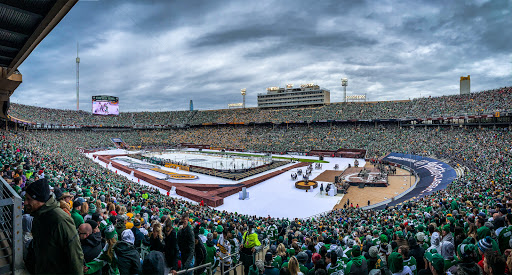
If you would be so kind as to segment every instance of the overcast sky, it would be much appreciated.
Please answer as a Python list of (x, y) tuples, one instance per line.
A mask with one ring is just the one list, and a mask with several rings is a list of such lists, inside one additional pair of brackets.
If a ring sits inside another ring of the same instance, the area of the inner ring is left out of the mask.
[(19, 68), (24, 80), (11, 98), (12, 102), (62, 109), (76, 109), (76, 43), (80, 42), (80, 108), (91, 111), (91, 95), (111, 95), (120, 97), (120, 111), (134, 111), (185, 110), (189, 108), (189, 101), (193, 100), (195, 109), (225, 109), (228, 103), (241, 102), (240, 88), (247, 88), (247, 106), (256, 106), (256, 95), (271, 86), (299, 85), (313, 82), (331, 91), (331, 102), (342, 101), (341, 77), (348, 78), (347, 94), (367, 94), (369, 100), (390, 100), (443, 95), (459, 93), (459, 76), (471, 75), (471, 91), (478, 91), (512, 85), (512, 0), (479, 1), (338, 1), (284, 1), (154, 0), (129, 1), (125, 0), (79, 1), (60, 23), (40, 44)]

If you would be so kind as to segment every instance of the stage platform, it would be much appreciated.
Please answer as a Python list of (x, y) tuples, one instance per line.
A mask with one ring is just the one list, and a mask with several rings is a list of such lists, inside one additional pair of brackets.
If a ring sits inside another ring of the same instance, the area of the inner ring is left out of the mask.
[[(387, 175), (381, 175), (379, 169), (372, 167), (352, 167), (345, 169), (341, 175), (343, 181), (348, 183), (352, 186), (360, 186), (360, 184), (364, 184), (364, 187), (368, 186), (369, 187), (388, 187), (388, 179)], [(361, 177), (360, 175), (363, 170), (367, 171), (368, 178)]]

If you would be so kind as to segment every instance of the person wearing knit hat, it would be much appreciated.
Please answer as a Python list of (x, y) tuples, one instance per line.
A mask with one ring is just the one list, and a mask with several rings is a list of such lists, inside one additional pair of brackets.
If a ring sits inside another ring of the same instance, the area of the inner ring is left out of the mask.
[(96, 211), (97, 209), (95, 204), (90, 204), (89, 207), (88, 214), (84, 216), (84, 222), (89, 221), (87, 220), (91, 219), (93, 214), (97, 212)]
[(455, 249), (454, 245), (450, 242), (444, 241), (442, 241), (440, 245), (440, 249), (441, 255), (445, 261), (445, 270), (447, 270), (452, 266), (457, 263), (457, 260), (454, 258), (455, 254)]
[(426, 252), (424, 258), (425, 256), (425, 258), (429, 264), (429, 268), (433, 275), (439, 275), (444, 274), (445, 269), (444, 268), (444, 261), (443, 257), (439, 254), (435, 253)]
[(390, 271), (394, 274), (413, 274), (409, 266), (404, 265), (403, 258), (401, 254), (397, 252), (392, 252), (389, 257), (388, 260), (388, 266)]
[(488, 236), (484, 238), (479, 241), (478, 242), (478, 248), (481, 255), (482, 255), (488, 250), (492, 249), (492, 241), (491, 237)]
[[(41, 179), (32, 183), (27, 187), (24, 205), (26, 213), (33, 216), (31, 233), (33, 237), (32, 241), (34, 254), (37, 255), (32, 263), (25, 263), (27, 270), (32, 270), (32, 273), (41, 274), (82, 274), (84, 258), (78, 233), (71, 217), (67, 214), (59, 207), (59, 203), (50, 193), (49, 186), (46, 179)], [(54, 234), (57, 230), (60, 234)]]
[(368, 267), (366, 259), (361, 255), (361, 247), (357, 245), (354, 245), (351, 250), (352, 257), (350, 261), (347, 264), (345, 268), (344, 274), (368, 274)]
[(475, 245), (468, 243), (469, 244), (463, 243), (458, 246), (456, 252), (459, 262), (455, 265), (446, 270), (452, 274), (481, 274), (481, 269), (476, 262), (478, 261), (478, 258)]
[(368, 251), (369, 252), (364, 254), (364, 255), (368, 263), (368, 270), (372, 270), (376, 268), (376, 264), (379, 259), (379, 248), (376, 246), (371, 246)]
[(110, 224), (104, 228), (104, 231), (106, 242), (105, 248), (101, 251), (100, 255), (96, 257), (93, 261), (86, 263), (84, 269), (86, 274), (92, 274), (97, 272), (101, 270), (104, 266), (108, 265), (109, 274), (119, 274), (119, 271), (117, 257), (115, 249), (117, 242), (117, 238), (118, 236), (115, 227), (111, 224)]
[(452, 243), (453, 245), (454, 243), (454, 238), (452, 232), (451, 234), (450, 224), (445, 224), (442, 228), (442, 240), (440, 241), (447, 241)]
[(71, 212), (71, 216), (75, 224), (76, 229), (77, 228), (83, 223), (84, 223), (84, 220), (80, 213), (82, 206), (82, 202), (78, 199), (76, 199), (73, 203), (73, 208)]

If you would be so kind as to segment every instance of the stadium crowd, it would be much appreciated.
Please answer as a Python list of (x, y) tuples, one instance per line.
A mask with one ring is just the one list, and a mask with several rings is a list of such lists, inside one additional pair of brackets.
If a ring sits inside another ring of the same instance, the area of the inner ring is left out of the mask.
[(10, 109), (10, 115), (15, 118), (35, 123), (39, 123), (59, 125), (83, 125), (136, 127), (159, 125), (170, 125), (174, 126), (231, 123), (273, 123), (277, 124), (288, 122), (334, 120), (354, 120), (413, 118), (446, 117), (461, 115), (492, 114), (499, 111), (512, 110), (512, 86), (465, 95), (457, 95), (423, 98), (401, 101), (385, 101), (361, 103), (352, 102), (348, 103), (333, 103), (318, 107), (282, 109), (261, 109), (257, 108), (198, 111), (135, 112), (124, 112), (117, 116), (99, 116), (83, 111), (76, 111), (44, 108), (12, 103)]
[[(198, 127), (173, 131), (90, 132), (86, 131), (3, 131), (3, 143), (0, 160), (3, 165), (2, 175), (25, 200), (24, 233), (27, 243), (26, 270), (37, 273), (135, 274), (152, 274), (178, 270), (208, 262), (226, 269), (240, 261), (244, 261), (244, 272), (255, 274), (374, 274), (378, 272), (391, 274), (510, 274), (512, 263), (510, 248), (512, 195), (511, 190), (512, 170), (511, 145), (512, 137), (509, 130), (432, 128), (401, 129), (396, 126), (354, 126), (325, 124), (306, 126), (222, 126)], [(392, 207), (382, 210), (340, 209), (309, 219), (281, 219), (251, 216), (217, 211), (209, 207), (169, 197), (152, 188), (136, 184), (98, 165), (80, 153), (77, 147), (109, 147), (113, 135), (122, 137), (129, 145), (150, 145), (189, 142), (229, 147), (236, 146), (248, 150), (303, 151), (315, 148), (368, 148), (370, 156), (381, 156), (389, 152), (408, 152), (448, 160), (451, 164), (468, 167), (468, 173), (455, 181), (446, 189), (399, 207)], [(41, 250), (63, 241), (41, 228), (56, 226), (66, 219), (68, 230), (61, 234), (72, 239), (74, 234), (80, 241), (68, 242), (70, 249)], [(254, 261), (253, 253), (268, 238), (270, 245), (263, 261)], [(60, 212), (60, 219), (40, 222), (42, 215), (36, 214), (43, 209)], [(37, 211), (30, 207), (38, 198), (43, 206)], [(204, 270), (193, 272), (200, 275)]]

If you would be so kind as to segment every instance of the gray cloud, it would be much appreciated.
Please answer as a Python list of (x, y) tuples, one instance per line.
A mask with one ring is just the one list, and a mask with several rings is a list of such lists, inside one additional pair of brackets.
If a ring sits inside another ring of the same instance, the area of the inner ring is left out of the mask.
[(256, 106), (256, 94), (264, 92), (266, 87), (314, 82), (331, 91), (331, 101), (341, 101), (340, 77), (349, 77), (348, 94), (367, 94), (371, 100), (390, 100), (458, 93), (459, 76), (471, 74), (473, 92), (509, 85), (512, 73), (509, 40), (512, 35), (510, 16), (512, 5), (510, 1), (370, 1), (260, 1), (256, 2), (234, 1), (180, 1), (152, 0), (138, 1), (80, 1), (20, 67), (25, 82), (14, 92), (11, 101), (41, 106), (68, 109), (75, 109), (75, 72), (76, 42), (80, 41), (80, 92), (81, 108), (88, 111), (91, 107), (91, 96), (101, 94), (119, 96), (121, 111), (187, 110), (192, 98), (195, 109), (211, 109), (226, 108), (227, 104), (241, 101), (240, 88), (248, 88), (247, 106)]

